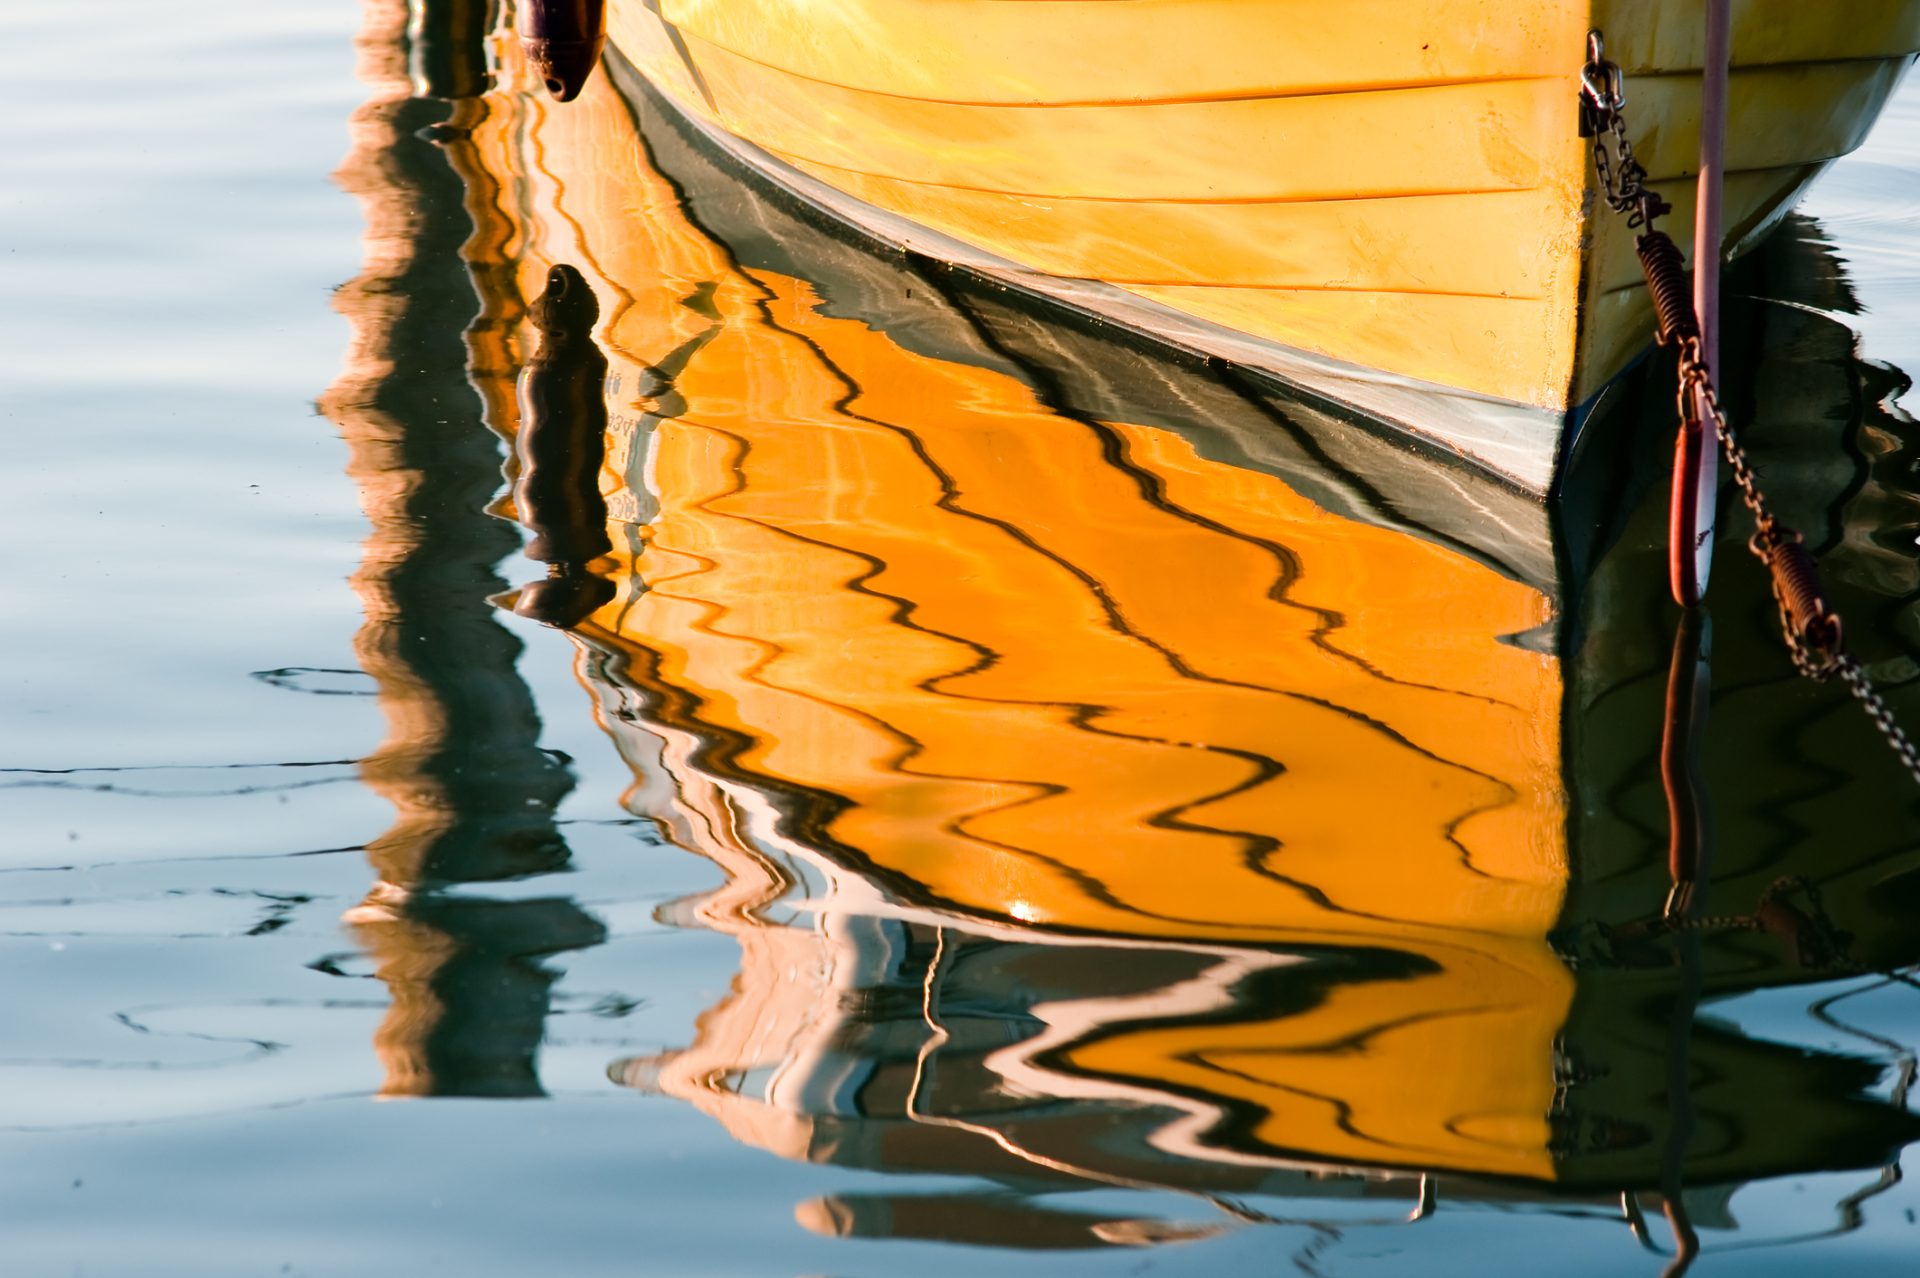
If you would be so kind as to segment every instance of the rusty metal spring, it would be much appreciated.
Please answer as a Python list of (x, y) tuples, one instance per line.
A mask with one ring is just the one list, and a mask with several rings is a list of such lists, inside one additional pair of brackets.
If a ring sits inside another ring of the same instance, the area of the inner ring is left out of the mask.
[(1841, 625), (1825, 594), (1814, 559), (1798, 533), (1780, 534), (1769, 544), (1755, 545), (1754, 550), (1770, 570), (1775, 598), (1787, 627), (1795, 633), (1803, 646), (1820, 654), (1837, 655), (1842, 643)]
[(1658, 341), (1662, 345), (1685, 338), (1698, 339), (1700, 335), (1683, 254), (1671, 237), (1661, 230), (1650, 229), (1636, 238), (1635, 246), (1658, 317)]

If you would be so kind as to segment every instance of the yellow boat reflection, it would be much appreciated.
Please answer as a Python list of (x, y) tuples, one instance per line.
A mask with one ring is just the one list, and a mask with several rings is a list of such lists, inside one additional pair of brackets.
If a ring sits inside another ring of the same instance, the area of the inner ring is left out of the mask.
[[(1831, 973), (1749, 927), (1680, 941), (1632, 925), (1659, 908), (1666, 865), (1637, 831), (1604, 853), (1581, 839), (1645, 805), (1630, 787), (1599, 811), (1580, 776), (1609, 776), (1652, 749), (1647, 736), (1562, 731), (1572, 706), (1603, 729), (1668, 666), (1612, 634), (1574, 664), (1555, 556), (1469, 486), (1460, 523), (1408, 516), (1443, 479), (1403, 459), (1394, 495), (1334, 514), (1354, 488), (1338, 467), (1230, 462), (1232, 429), (1193, 405), (1277, 411), (1209, 373), (1129, 358), (1108, 381), (981, 301), (942, 292), (939, 269), (890, 271), (730, 182), (668, 125), (648, 124), (600, 77), (566, 108), (503, 95), (473, 136), (514, 209), (512, 312), (570, 265), (597, 291), (607, 374), (611, 600), (573, 628), (604, 725), (635, 767), (632, 807), (726, 870), (728, 885), (683, 910), (741, 942), (742, 974), (685, 1051), (617, 1066), (618, 1078), (687, 1098), (745, 1140), (800, 1158), (1232, 1190), (1331, 1166), (1453, 1172), (1587, 1186), (1655, 1184), (1667, 1173), (1667, 1010), (1691, 969), (1708, 992)], [(1782, 1102), (1805, 1119), (1679, 1151), (1687, 1180), (1873, 1161), (1910, 1132), (1861, 1095), (1863, 1065), (1697, 1032), (1698, 1112), (1740, 1127)], [(1780, 858), (1763, 855), (1716, 878), (1728, 911), (1798, 917), (1812, 940), (1898, 896), (1898, 839), (1842, 817), (1817, 903), (1779, 886)], [(1883, 927), (1861, 947), (1898, 950)], [(1060, 334), (1084, 355), (1104, 339)]]

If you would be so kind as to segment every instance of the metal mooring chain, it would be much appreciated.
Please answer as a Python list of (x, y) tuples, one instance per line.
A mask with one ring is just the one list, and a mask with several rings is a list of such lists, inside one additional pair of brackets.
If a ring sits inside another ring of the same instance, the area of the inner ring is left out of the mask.
[(1703, 414), (1711, 424), (1741, 496), (1757, 523), (1748, 548), (1769, 570), (1786, 646), (1799, 673), (1822, 683), (1839, 675), (1911, 776), (1920, 783), (1920, 751), (1896, 722), (1890, 707), (1857, 660), (1845, 649), (1840, 620), (1826, 597), (1815, 561), (1800, 534), (1780, 521), (1771, 510), (1748, 456), (1734, 436), (1706, 363), (1681, 249), (1653, 223), (1671, 207), (1645, 185), (1647, 173), (1635, 156), (1626, 132), (1624, 79), (1618, 66), (1606, 60), (1600, 32), (1591, 32), (1581, 80), (1581, 134), (1590, 138), (1606, 204), (1627, 216), (1629, 227), (1643, 228), (1635, 244), (1658, 317), (1658, 342), (1676, 347), (1679, 367), (1678, 410), (1685, 427), (1697, 428)]

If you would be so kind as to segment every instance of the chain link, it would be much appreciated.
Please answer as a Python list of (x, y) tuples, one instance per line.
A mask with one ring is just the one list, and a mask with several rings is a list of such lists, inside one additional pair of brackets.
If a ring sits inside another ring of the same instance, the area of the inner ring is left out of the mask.
[(1872, 684), (1867, 672), (1851, 654), (1842, 652), (1837, 659), (1838, 673), (1910, 774), (1920, 781), (1920, 751), (1896, 721), (1886, 699)]
[(1614, 211), (1628, 215), (1628, 227), (1635, 229), (1650, 225), (1654, 218), (1670, 211), (1671, 206), (1645, 185), (1648, 175), (1643, 165), (1638, 161), (1626, 132), (1624, 116), (1615, 110), (1610, 113), (1605, 131), (1595, 134), (1593, 150), (1597, 170), (1602, 181), (1603, 198)]
[[(1783, 636), (1795, 668), (1805, 677), (1824, 682), (1840, 676), (1909, 774), (1920, 783), (1920, 751), (1895, 720), (1892, 709), (1859, 662), (1844, 648), (1840, 623), (1821, 592), (1816, 567), (1799, 533), (1780, 521), (1772, 509), (1749, 457), (1735, 436), (1721, 403), (1694, 321), (1697, 331), (1674, 337), (1678, 358), (1677, 407), (1682, 423), (1710, 425), (1745, 506), (1754, 517), (1756, 530), (1747, 547), (1771, 573)], [(1606, 60), (1599, 31), (1588, 38), (1588, 60), (1581, 74), (1581, 121), (1583, 135), (1590, 135), (1603, 198), (1612, 210), (1628, 215), (1628, 225), (1661, 239), (1651, 223), (1672, 208), (1646, 186), (1647, 172), (1635, 156), (1626, 129), (1624, 79), (1618, 66)]]
[(1583, 134), (1593, 137), (1593, 153), (1604, 199), (1614, 211), (1628, 215), (1628, 226), (1635, 228), (1650, 225), (1653, 219), (1670, 210), (1670, 206), (1646, 186), (1647, 171), (1637, 158), (1626, 130), (1624, 78), (1618, 66), (1605, 59), (1602, 35), (1595, 30), (1588, 35), (1588, 61), (1582, 72), (1581, 122)]

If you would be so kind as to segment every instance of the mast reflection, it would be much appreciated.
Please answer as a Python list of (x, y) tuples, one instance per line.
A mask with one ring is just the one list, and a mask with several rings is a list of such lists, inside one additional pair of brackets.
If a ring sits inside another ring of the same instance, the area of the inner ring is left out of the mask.
[(425, 0), (412, 5), (370, 2), (360, 43), (361, 73), (373, 96), (353, 117), (354, 149), (336, 177), (361, 200), (367, 226), (365, 269), (336, 295), (355, 332), (345, 371), (320, 403), (351, 446), (350, 468), (372, 528), (354, 584), (367, 618), (354, 641), (359, 663), (375, 681), (389, 735), (362, 764), (363, 780), (396, 808), (395, 824), (366, 848), (377, 884), (346, 918), (393, 998), (374, 1045), (386, 1073), (381, 1095), (535, 1096), (541, 1093), (535, 1059), (555, 975), (540, 958), (601, 941), (602, 927), (567, 898), (500, 901), (459, 895), (459, 887), (563, 870), (570, 857), (553, 812), (573, 785), (565, 765), (538, 745), (540, 721), (514, 665), (521, 645), (497, 623), (485, 596), (502, 585), (493, 566), (518, 544), (512, 530), (483, 510), (498, 481), (501, 453), (479, 389), (487, 364), (465, 335), (479, 312), (473, 279), (492, 240), (468, 213), (469, 130), (484, 117), (486, 6)]

